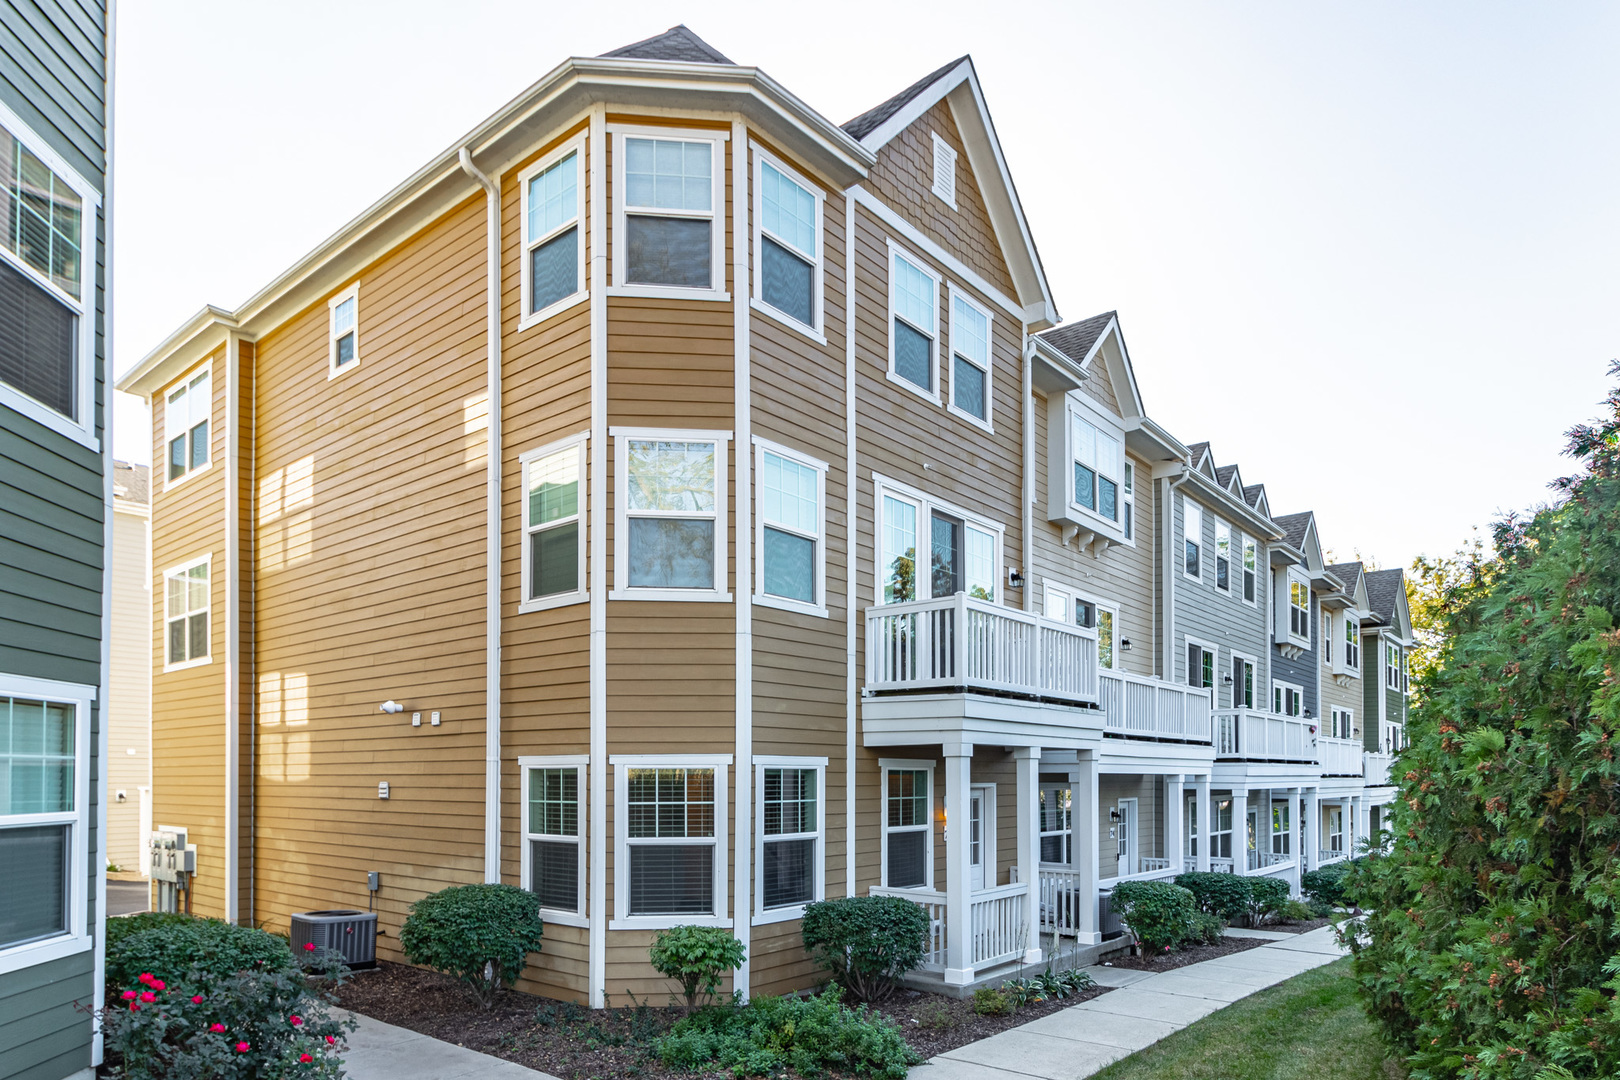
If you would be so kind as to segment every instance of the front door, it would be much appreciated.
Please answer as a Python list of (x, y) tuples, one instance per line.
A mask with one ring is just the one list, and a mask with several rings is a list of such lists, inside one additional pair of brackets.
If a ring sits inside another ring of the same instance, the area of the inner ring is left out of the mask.
[(1118, 801), (1119, 821), (1116, 828), (1117, 845), (1119, 864), (1118, 875), (1123, 876), (1137, 873), (1139, 868), (1137, 826), (1137, 811), (1138, 803), (1136, 799), (1122, 799)]
[(973, 788), (970, 795), (969, 847), (970, 863), (970, 890), (974, 892), (984, 891), (985, 886), (985, 857), (986, 853), (985, 816), (985, 790), (981, 788)]

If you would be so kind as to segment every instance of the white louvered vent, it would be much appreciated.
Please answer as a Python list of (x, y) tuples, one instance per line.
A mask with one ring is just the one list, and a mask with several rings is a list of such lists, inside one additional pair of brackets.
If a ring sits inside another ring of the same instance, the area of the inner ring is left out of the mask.
[(956, 210), (955, 189), (957, 152), (936, 133), (931, 133), (933, 145), (933, 175), (932, 190), (935, 195)]

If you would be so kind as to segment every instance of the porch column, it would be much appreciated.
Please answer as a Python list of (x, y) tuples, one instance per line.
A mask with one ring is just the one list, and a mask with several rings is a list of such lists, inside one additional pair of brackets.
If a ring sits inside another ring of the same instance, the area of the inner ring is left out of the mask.
[(1197, 817), (1200, 834), (1195, 866), (1198, 872), (1208, 872), (1211, 867), (1212, 828), (1214, 821), (1211, 796), (1211, 776), (1206, 772), (1195, 777), (1195, 790), (1197, 802)]
[(1240, 790), (1234, 789), (1231, 796), (1233, 823), (1233, 856), (1234, 872), (1240, 875), (1248, 874), (1248, 855), (1250, 840), (1247, 809), (1248, 797), (1247, 789)]
[(1356, 852), (1357, 841), (1361, 835), (1361, 826), (1360, 817), (1362, 798), (1359, 794), (1350, 796), (1348, 807), (1347, 820), (1345, 827), (1347, 836), (1346, 843), (1346, 854), (1353, 857)]
[(1077, 945), (1098, 944), (1101, 940), (1097, 903), (1099, 864), (1099, 793), (1097, 751), (1081, 750), (1076, 764), (1070, 768), (1070, 779), (1072, 814), (1072, 866), (1076, 873), (1077, 907)]
[(1024, 919), (1026, 927), (1026, 943), (1024, 963), (1041, 963), (1044, 958), (1042, 951), (1039, 915), (1040, 871), (1039, 826), (1039, 771), (1040, 751), (1039, 747), (1021, 747), (1014, 750), (1017, 778), (1016, 801), (1018, 809), (1017, 850), (1018, 880), (1027, 884)]
[(1164, 827), (1166, 856), (1172, 869), (1179, 873), (1185, 870), (1185, 774), (1173, 774), (1167, 777), (1168, 804)]
[(1306, 850), (1303, 854), (1309, 857), (1302, 865), (1302, 870), (1307, 871), (1317, 869), (1319, 865), (1321, 845), (1320, 788), (1307, 788), (1306, 793)]
[(1291, 894), (1297, 898), (1300, 894), (1305, 861), (1305, 843), (1301, 840), (1299, 819), (1301, 797), (1303, 789), (1298, 786), (1287, 789), (1289, 812), (1288, 819), (1288, 839), (1290, 850), (1294, 857), (1294, 866), (1291, 877)]
[(964, 743), (955, 746), (947, 745), (944, 750), (945, 762), (944, 777), (946, 821), (946, 962), (943, 977), (945, 984), (964, 985), (972, 980), (971, 940), (970, 849), (970, 800), (972, 744)]

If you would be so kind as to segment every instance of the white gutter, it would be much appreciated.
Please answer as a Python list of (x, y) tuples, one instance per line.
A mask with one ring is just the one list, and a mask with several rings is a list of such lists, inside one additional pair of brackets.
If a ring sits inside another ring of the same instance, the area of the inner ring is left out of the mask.
[(590, 1008), (605, 1008), (606, 862), (607, 771), (606, 698), (607, 499), (601, 494), (607, 492), (607, 254), (605, 105), (597, 104), (591, 111), (588, 130), (590, 231), (591, 405), (588, 523), (589, 563), (589, 808), (586, 828), (588, 840), (588, 987)]
[(487, 467), (486, 673), (486, 742), (484, 882), (499, 883), (501, 879), (500, 771), (501, 765), (501, 706), (500, 663), (501, 629), (501, 276), (500, 190), (497, 183), (475, 166), (466, 145), (459, 149), (459, 164), (486, 192), (487, 218), (488, 374)]
[(856, 720), (858, 703), (857, 690), (857, 599), (856, 564), (858, 512), (856, 482), (857, 456), (856, 355), (851, 268), (855, 260), (855, 204), (853, 192), (845, 191), (845, 273), (844, 318), (845, 326), (846, 516), (846, 694), (845, 797), (845, 834), (846, 896), (856, 895)]
[(1021, 324), (1021, 332), (1024, 343), (1022, 372), (1023, 388), (1023, 430), (1022, 541), (1023, 611), (1033, 612), (1033, 569), (1034, 549), (1033, 526), (1033, 506), (1036, 497), (1034, 477), (1035, 461), (1035, 420), (1033, 398), (1033, 362), (1036, 347), (1025, 322)]
[(750, 993), (753, 859), (752, 734), (753, 715), (752, 616), (752, 480), (750, 306), (743, 298), (750, 282), (748, 256), (749, 171), (748, 133), (744, 122), (734, 119), (731, 132), (733, 245), (735, 484), (735, 634), (736, 766), (734, 782), (734, 935), (744, 947), (746, 957), (734, 973), (734, 991), (746, 1000)]

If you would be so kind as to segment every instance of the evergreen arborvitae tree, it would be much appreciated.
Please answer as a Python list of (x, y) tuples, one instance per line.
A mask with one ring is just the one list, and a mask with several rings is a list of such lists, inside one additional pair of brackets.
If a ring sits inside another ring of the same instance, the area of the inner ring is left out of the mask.
[(1567, 451), (1583, 468), (1552, 485), (1561, 499), (1527, 520), (1507, 519), (1495, 527), (1496, 556), (1460, 582), (1444, 607), (1448, 633), (1439, 668), (1427, 682), (1396, 769), (1400, 792), (1390, 821), (1392, 846), (1364, 861), (1350, 889), (1367, 910), (1352, 965), (1369, 1012), (1417, 1078), (1553, 1080), (1620, 1076), (1620, 765), (1620, 684), (1620, 390), (1609, 396), (1605, 419), (1570, 431)]

